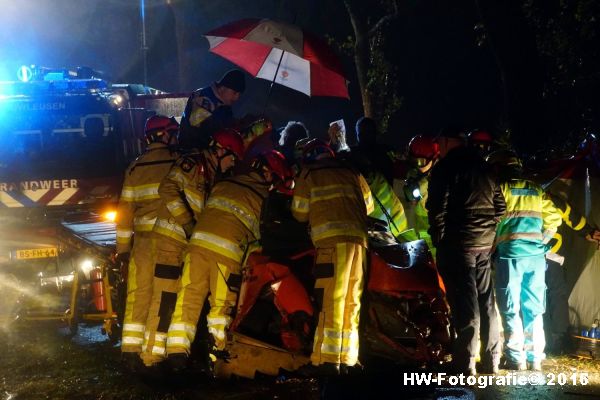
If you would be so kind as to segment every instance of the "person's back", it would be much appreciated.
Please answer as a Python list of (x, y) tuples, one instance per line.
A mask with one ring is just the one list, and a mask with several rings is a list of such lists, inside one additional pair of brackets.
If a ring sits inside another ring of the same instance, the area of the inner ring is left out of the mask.
[(310, 211), (308, 215), (308, 221), (311, 227), (311, 237), (316, 246), (323, 247), (334, 245), (338, 242), (348, 242), (359, 243), (366, 247), (366, 216), (365, 199), (361, 190), (362, 185), (366, 185), (364, 179), (359, 180), (359, 173), (335, 159), (325, 159), (317, 162), (302, 170), (297, 180), (294, 196), (294, 214), (301, 214), (303, 209), (299, 201), (310, 201)]
[[(429, 197), (427, 203), (432, 241), (437, 248), (437, 258), (438, 268), (446, 286), (454, 324), (457, 334), (453, 351), (453, 367), (455, 373), (476, 374), (475, 359), (480, 353), (482, 362), (480, 372), (496, 373), (498, 369), (500, 350), (499, 336), (490, 264), (490, 253), (494, 240), (497, 221), (506, 209), (500, 188), (490, 168), (475, 148), (459, 146), (451, 150), (434, 166), (429, 183)], [(481, 339), (481, 347), (478, 346), (478, 332)]]
[(431, 225), (430, 231), (435, 245), (448, 245), (459, 244), (467, 248), (491, 248), (494, 240), (496, 224), (504, 212), (504, 205), (500, 193), (500, 189), (489, 166), (473, 148), (461, 147), (453, 150), (434, 167), (429, 184), (429, 196), (427, 204)]
[(304, 374), (311, 375), (315, 373), (338, 374), (342, 365), (353, 366), (358, 362), (359, 343), (358, 338), (358, 328), (363, 281), (366, 264), (367, 229), (366, 222), (367, 214), (373, 211), (373, 202), (368, 184), (358, 172), (336, 159), (332, 149), (324, 143), (316, 140), (305, 145), (303, 161), (307, 164), (297, 177), (292, 206), (292, 214), (300, 222), (308, 221), (311, 229), (311, 238), (317, 250), (314, 270), (315, 278), (315, 298), (321, 309), (315, 334), (311, 364), (302, 369)]
[(544, 255), (547, 251), (546, 244), (555, 233), (561, 222), (561, 215), (554, 206), (550, 198), (546, 195), (538, 184), (524, 179), (511, 179), (501, 184), (507, 207), (507, 217), (500, 222), (497, 229), (497, 252), (500, 257), (513, 258)]

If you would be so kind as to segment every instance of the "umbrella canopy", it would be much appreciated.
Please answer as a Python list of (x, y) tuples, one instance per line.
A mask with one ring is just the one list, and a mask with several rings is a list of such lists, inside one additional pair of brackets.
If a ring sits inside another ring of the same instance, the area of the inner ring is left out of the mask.
[(346, 82), (340, 62), (328, 46), (323, 41), (294, 25), (265, 19), (243, 19), (220, 27), (205, 34), (210, 44), (210, 51), (232, 62), (253, 76), (275, 82), (310, 96), (325, 96), (349, 98)]

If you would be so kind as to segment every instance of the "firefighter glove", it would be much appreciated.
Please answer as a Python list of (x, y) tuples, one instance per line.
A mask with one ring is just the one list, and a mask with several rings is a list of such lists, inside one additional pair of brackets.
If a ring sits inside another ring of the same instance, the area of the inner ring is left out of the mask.
[(596, 229), (593, 229), (585, 236), (586, 240), (593, 242), (600, 246), (600, 230)]

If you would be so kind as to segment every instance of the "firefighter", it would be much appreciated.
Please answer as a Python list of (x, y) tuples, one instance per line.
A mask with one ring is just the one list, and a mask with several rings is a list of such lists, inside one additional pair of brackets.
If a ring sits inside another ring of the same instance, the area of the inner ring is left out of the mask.
[(366, 217), (373, 209), (373, 201), (369, 187), (364, 178), (357, 172), (336, 159), (333, 150), (322, 141), (314, 139), (304, 147), (304, 166), (296, 180), (291, 212), (299, 222), (309, 221), (311, 239), (316, 249), (315, 274), (315, 298), (320, 311), (314, 341), (310, 364), (302, 368), (300, 372), (307, 375), (316, 374), (337, 375), (348, 367), (355, 366), (358, 362), (359, 340), (358, 332), (360, 307), (366, 258), (367, 234)]
[(493, 141), (492, 135), (488, 132), (480, 129), (476, 129), (467, 134), (467, 141), (468, 145), (477, 149), (482, 157), (486, 157), (490, 152), (492, 147)]
[(180, 143), (185, 148), (195, 147), (202, 149), (206, 148), (213, 133), (224, 128), (234, 126), (233, 114), (231, 106), (237, 102), (245, 89), (245, 77), (242, 71), (234, 69), (225, 73), (220, 80), (209, 86), (194, 91), (187, 101), (181, 121), (181, 134)]
[(213, 362), (218, 357), (226, 357), (226, 331), (232, 319), (231, 315), (236, 303), (241, 283), (241, 265), (247, 255), (257, 248), (260, 237), (259, 225), (261, 208), (272, 184), (290, 175), (284, 156), (277, 151), (272, 150), (258, 156), (251, 164), (250, 173), (223, 180), (215, 185), (193, 231), (185, 261), (181, 287), (177, 295), (177, 301), (168, 333), (167, 348), (169, 365), (176, 372), (181, 371), (187, 366), (187, 362), (196, 333), (196, 328), (203, 305), (209, 292), (210, 311), (207, 316), (207, 328), (212, 342), (209, 350)]
[(156, 259), (155, 263), (152, 300), (146, 324), (142, 357), (146, 366), (155, 365), (166, 358), (166, 342), (168, 330), (177, 295), (178, 283), (181, 273), (185, 249), (193, 230), (194, 225), (205, 205), (206, 200), (216, 180), (233, 167), (235, 162), (243, 156), (243, 140), (237, 132), (232, 130), (222, 130), (214, 133), (207, 149), (182, 156), (175, 164), (159, 187), (159, 194), (161, 198), (161, 204), (153, 231), (156, 238)]
[[(569, 311), (568, 299), (569, 293), (563, 269), (564, 257), (558, 254), (562, 244), (562, 233), (558, 230), (549, 243), (550, 249), (546, 255), (547, 266), (545, 274), (545, 280), (547, 289), (546, 296), (547, 311), (544, 315), (544, 323), (546, 343), (546, 353), (553, 354), (561, 354), (568, 343)], [(581, 237), (596, 244), (597, 249), (600, 242), (600, 231), (590, 225), (584, 216), (576, 212), (566, 200), (555, 194), (547, 192), (554, 205), (560, 214), (563, 222), (562, 226), (566, 226), (575, 232)]]
[(430, 173), (433, 166), (437, 161), (440, 153), (438, 144), (434, 138), (422, 135), (416, 135), (410, 141), (408, 147), (408, 154), (410, 167), (406, 173), (406, 177), (403, 188), (405, 210), (407, 214), (410, 226), (414, 226), (416, 235), (411, 239), (421, 239), (425, 240), (435, 259), (436, 252), (428, 232), (429, 228), (428, 214), (426, 204), (428, 197), (428, 188)]
[(495, 282), (498, 308), (501, 314), (505, 338), (504, 343), (505, 369), (541, 371), (541, 362), (544, 356), (545, 339), (543, 324), (543, 315), (545, 311), (545, 277), (547, 245), (561, 224), (560, 214), (542, 188), (534, 182), (522, 178), (522, 164), (516, 154), (502, 149), (489, 155), (488, 160), (496, 169), (501, 181), (501, 187), (506, 203), (506, 216), (497, 227), (495, 244), (496, 248), (494, 258), (496, 269)]
[(368, 184), (371, 191), (374, 202), (374, 211), (368, 216), (386, 222), (388, 231), (392, 233), (394, 237), (402, 241), (409, 241), (417, 239), (413, 231), (407, 231), (408, 224), (403, 205), (394, 192), (392, 187), (381, 171), (377, 167), (364, 151), (358, 146), (353, 148), (346, 159), (362, 174)]
[(158, 192), (160, 183), (167, 174), (177, 158), (177, 154), (170, 147), (176, 144), (179, 125), (174, 118), (155, 115), (146, 120), (145, 131), (147, 146), (146, 151), (130, 165), (126, 172), (121, 196), (118, 204), (116, 224), (117, 240), (117, 260), (128, 265), (127, 295), (121, 345), (124, 362), (132, 369), (136, 369), (140, 362), (146, 319), (152, 295), (152, 283), (154, 266), (155, 244), (151, 233), (156, 219), (160, 201)]

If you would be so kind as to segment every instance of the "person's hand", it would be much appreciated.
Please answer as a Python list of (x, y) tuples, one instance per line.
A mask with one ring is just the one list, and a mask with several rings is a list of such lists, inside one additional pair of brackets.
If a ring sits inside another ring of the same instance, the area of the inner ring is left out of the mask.
[(599, 248), (600, 248), (600, 230), (596, 229), (594, 229), (588, 233), (585, 237), (585, 239), (591, 242), (596, 243)]

